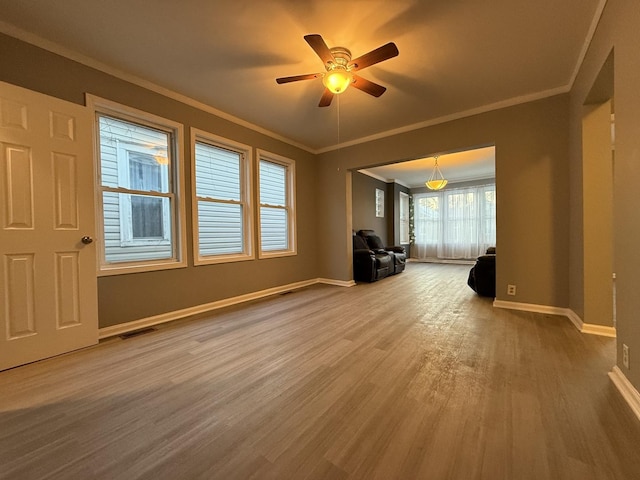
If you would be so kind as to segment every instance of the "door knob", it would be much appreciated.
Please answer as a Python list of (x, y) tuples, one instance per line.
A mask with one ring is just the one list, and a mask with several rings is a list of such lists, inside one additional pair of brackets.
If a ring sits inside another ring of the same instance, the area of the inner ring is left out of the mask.
[(93, 241), (92, 237), (88, 236), (84, 236), (81, 238), (81, 242), (84, 244), (91, 244)]

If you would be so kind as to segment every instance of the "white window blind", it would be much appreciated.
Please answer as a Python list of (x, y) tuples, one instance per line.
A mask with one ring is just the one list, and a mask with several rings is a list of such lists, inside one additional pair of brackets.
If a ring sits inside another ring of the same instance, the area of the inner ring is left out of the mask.
[(261, 240), (261, 250), (267, 252), (285, 250), (289, 250), (289, 215), (287, 199), (287, 166), (265, 160), (260, 160), (260, 218)]
[(237, 254), (244, 252), (244, 244), (243, 213), (241, 169), (243, 158), (241, 153), (228, 150), (200, 142), (195, 143), (195, 169), (198, 225), (198, 247), (200, 256)]

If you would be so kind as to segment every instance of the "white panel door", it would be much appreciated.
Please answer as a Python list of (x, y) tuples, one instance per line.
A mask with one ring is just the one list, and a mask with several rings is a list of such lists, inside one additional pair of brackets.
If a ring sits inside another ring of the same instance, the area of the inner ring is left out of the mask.
[(96, 255), (92, 237), (95, 230), (93, 184), (92, 116), (88, 108), (0, 82), (0, 370), (9, 368), (95, 344), (98, 339)]

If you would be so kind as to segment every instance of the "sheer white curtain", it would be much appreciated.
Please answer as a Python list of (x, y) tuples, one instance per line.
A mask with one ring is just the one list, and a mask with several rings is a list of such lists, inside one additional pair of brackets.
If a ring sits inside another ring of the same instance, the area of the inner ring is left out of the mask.
[(415, 256), (419, 259), (474, 259), (485, 252), (488, 246), (495, 246), (496, 239), (495, 214), (496, 196), (495, 185), (484, 185), (457, 189), (453, 188), (442, 191), (414, 194), (414, 214)]

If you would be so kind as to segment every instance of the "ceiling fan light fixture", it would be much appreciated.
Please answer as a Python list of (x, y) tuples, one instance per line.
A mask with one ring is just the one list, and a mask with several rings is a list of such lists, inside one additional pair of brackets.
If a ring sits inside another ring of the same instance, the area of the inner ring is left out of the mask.
[(324, 74), (322, 81), (326, 88), (334, 94), (339, 94), (345, 91), (353, 81), (353, 75), (345, 68), (338, 66)]
[(397, 56), (399, 52), (395, 44), (390, 42), (352, 60), (350, 49), (340, 46), (329, 48), (320, 34), (308, 34), (303, 37), (324, 64), (325, 71), (321, 73), (314, 73), (275, 78), (278, 84), (283, 84), (305, 80), (312, 80), (322, 76), (322, 81), (325, 88), (319, 103), (318, 107), (327, 107), (331, 105), (334, 96), (343, 92), (352, 84), (357, 89), (377, 98), (386, 91), (386, 87), (379, 85), (360, 76), (360, 70)]
[(438, 157), (434, 157), (435, 161), (434, 168), (429, 179), (425, 184), (430, 190), (441, 190), (447, 185), (448, 181), (445, 179), (438, 166)]

